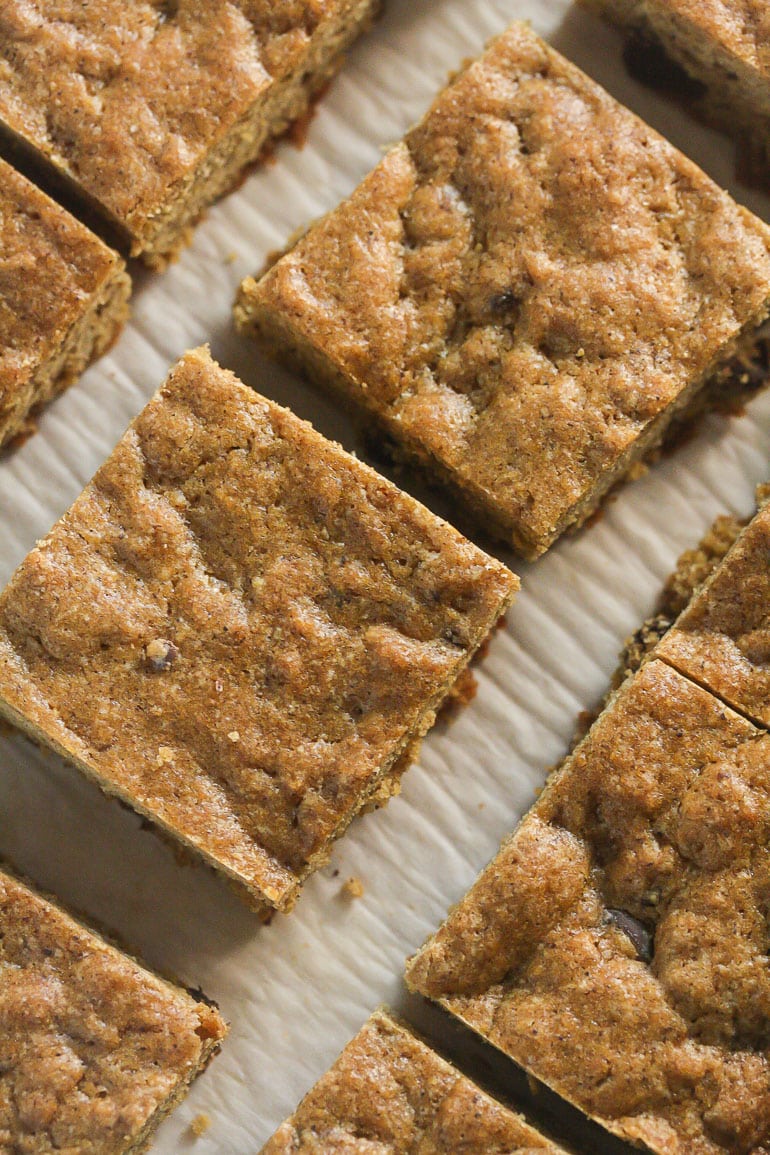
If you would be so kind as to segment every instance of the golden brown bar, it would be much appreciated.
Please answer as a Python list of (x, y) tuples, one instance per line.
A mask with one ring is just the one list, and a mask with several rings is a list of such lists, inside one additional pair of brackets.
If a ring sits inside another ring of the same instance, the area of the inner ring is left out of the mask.
[(128, 315), (128, 301), (131, 285), (122, 259), (86, 228), (0, 159), (0, 446), (32, 426), (30, 415), (75, 380), (88, 364), (111, 344)]
[[(764, 0), (583, 0), (584, 4), (631, 34), (625, 55), (632, 70), (655, 85), (661, 77), (670, 79), (675, 92), (712, 124), (725, 130), (736, 143), (743, 173), (767, 186), (770, 176), (770, 12)], [(681, 82), (673, 75), (667, 61), (683, 71)]]
[(243, 282), (236, 307), (237, 323), (266, 349), (350, 400), (407, 457), (451, 490), (480, 523), (531, 558), (541, 553), (564, 531), (588, 518), (609, 488), (658, 445), (672, 421), (695, 406), (704, 386), (767, 314), (770, 295), (770, 232), (680, 153), (522, 25), (516, 24), (441, 94), (423, 121), (392, 149), (347, 201), (310, 230), (261, 280)]
[(339, 67), (345, 50), (375, 15), (379, 0), (131, 0), (58, 0), (53, 4), (35, 0), (5, 0), (0, 10), (0, 127), (10, 139), (50, 164), (58, 176), (70, 180), (123, 237), (133, 255), (142, 255), (148, 263), (162, 263), (185, 243), (189, 229), (204, 208), (234, 185), (246, 166), (256, 160), (267, 144), (307, 111), (309, 105)]
[(679, 670), (761, 725), (770, 725), (770, 505), (764, 504), (742, 532), (728, 554), (680, 616), (658, 646), (656, 653)]
[(179, 1102), (220, 1045), (227, 1029), (217, 1010), (153, 974), (5, 871), (0, 869), (0, 1150), (35, 1155), (57, 1152), (121, 1155), (144, 1150), (156, 1126)]
[(514, 575), (416, 502), (287, 411), (261, 397), (197, 349), (183, 358), (72, 508), (23, 562), (0, 599), (0, 713), (74, 762), (106, 792), (113, 793), (226, 874), (254, 903), (289, 909), (306, 874), (328, 859), (331, 844), (360, 809), (397, 788), (397, 779), (461, 671), (510, 602), (518, 583)]
[(537, 1151), (549, 1155), (564, 1155), (563, 1151), (519, 1115), (494, 1100), (383, 1010), (375, 1013), (295, 1111), (264, 1146), (260, 1155), (353, 1155), (387, 1151), (389, 1155), (423, 1155), (433, 1151), (446, 1155), (528, 1155)]
[(770, 877), (770, 737), (662, 662), (653, 660), (623, 686), (489, 867), (407, 969), (410, 987), (440, 1002), (544, 1083), (616, 1134), (662, 1155), (743, 1155), (764, 1150), (770, 1141), (770, 972), (767, 965), (767, 899)]

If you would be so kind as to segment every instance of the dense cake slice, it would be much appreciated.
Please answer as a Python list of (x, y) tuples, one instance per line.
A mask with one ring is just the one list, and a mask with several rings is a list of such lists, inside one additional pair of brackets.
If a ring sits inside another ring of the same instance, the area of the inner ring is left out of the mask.
[(518, 1063), (610, 1130), (661, 1155), (745, 1155), (766, 1150), (770, 1141), (770, 970), (767, 957), (767, 898), (770, 886), (770, 737), (661, 661), (652, 660), (620, 690), (486, 871), (408, 967), (409, 986), (439, 1001)]
[(127, 317), (130, 282), (122, 260), (87, 229), (4, 162), (0, 160), (0, 446), (26, 428), (30, 413), (67, 387), (91, 361), (109, 346)]
[(742, 532), (728, 554), (683, 612), (658, 646), (656, 654), (760, 724), (770, 725), (770, 505), (765, 504)]
[(531, 558), (543, 552), (566, 528), (584, 522), (611, 485), (659, 443), (672, 419), (685, 411), (716, 370), (767, 314), (770, 295), (770, 232), (676, 150), (526, 28), (516, 24), (441, 94), (421, 124), (390, 152), (345, 203), (309, 231), (260, 281), (244, 281), (235, 310), (239, 326), (263, 346), (354, 401), (403, 453), (449, 487), (478, 520)]
[(0, 598), (0, 713), (78, 764), (86, 774), (222, 870), (256, 902), (290, 908), (303, 877), (327, 859), (331, 842), (392, 775), (401, 770), (464, 666), (508, 605), (518, 584), (514, 575), (420, 505), (287, 411), (261, 398), (199, 350), (185, 355), (74, 505), (24, 561)]
[(0, 1151), (30, 1155), (61, 1152), (95, 1155), (127, 1155), (144, 1149), (157, 1124), (184, 1097), (191, 1082), (204, 1069), (227, 1031), (217, 1010), (151, 973), (5, 871), (0, 870)]
[[(770, 12), (765, 0), (582, 0), (588, 6), (632, 33), (625, 54), (631, 70), (653, 84), (670, 86), (709, 121), (726, 130), (736, 143), (745, 174), (766, 184), (770, 176)], [(678, 77), (668, 63), (682, 71)]]
[(186, 231), (203, 209), (235, 183), (245, 166), (257, 159), (267, 143), (302, 115), (339, 66), (343, 52), (377, 12), (378, 0), (193, 0), (87, 0), (64, 0), (53, 7), (38, 0), (5, 0), (0, 10), (0, 131), (53, 166), (58, 177), (70, 179), (123, 236), (133, 255), (142, 254), (150, 264), (171, 254), (184, 243)]
[(408, 1030), (383, 1011), (375, 1012), (327, 1073), (306, 1096), (294, 1114), (279, 1129), (263, 1148), (261, 1155), (295, 1155), (343, 1155), (385, 1153), (389, 1155), (421, 1155), (439, 1151), (443, 1155), (528, 1155), (537, 1151), (557, 1155), (561, 1150), (521, 1117), (491, 1098)]

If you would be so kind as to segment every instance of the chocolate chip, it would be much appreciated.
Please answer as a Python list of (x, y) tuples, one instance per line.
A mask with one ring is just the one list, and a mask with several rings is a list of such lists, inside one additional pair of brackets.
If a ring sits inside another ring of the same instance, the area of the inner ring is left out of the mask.
[(645, 963), (650, 963), (653, 955), (653, 937), (650, 931), (636, 918), (624, 910), (609, 907), (606, 912), (608, 922), (624, 933), (635, 948), (638, 958)]
[(506, 290), (492, 296), (489, 303), (491, 311), (497, 313), (502, 313), (507, 312), (514, 308), (518, 302), (515, 294), (510, 290)]
[(172, 642), (162, 639), (155, 639), (147, 644), (145, 653), (148, 667), (153, 672), (163, 672), (169, 669), (179, 656), (179, 650)]

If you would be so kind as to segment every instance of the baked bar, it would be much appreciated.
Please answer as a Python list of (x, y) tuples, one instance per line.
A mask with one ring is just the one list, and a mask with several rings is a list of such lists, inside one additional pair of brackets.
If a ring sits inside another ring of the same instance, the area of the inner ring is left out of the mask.
[[(726, 557), (685, 609), (658, 646), (656, 653), (682, 672), (758, 723), (766, 726), (770, 724), (770, 519), (770, 505), (764, 504), (742, 532)], [(764, 492), (765, 503), (770, 494)]]
[(620, 689), (579, 747), (555, 774), (527, 817), (433, 939), (409, 962), (409, 987), (437, 1000), (550, 1087), (614, 1133), (662, 1155), (745, 1155), (766, 1150), (770, 1141), (770, 976), (767, 964), (767, 897), (770, 879), (770, 737), (664, 663), (652, 659)]
[(677, 94), (706, 120), (728, 132), (737, 145), (740, 164), (744, 174), (766, 185), (770, 176), (770, 13), (764, 0), (583, 0), (586, 6), (630, 32), (625, 58), (634, 74), (653, 82), (674, 75), (668, 62), (681, 71), (681, 82), (675, 85)]
[(134, 0), (61, 0), (53, 6), (40, 0), (5, 0), (0, 10), (0, 131), (69, 182), (110, 222), (134, 255), (142, 255), (149, 264), (162, 263), (185, 243), (187, 231), (204, 208), (229, 189), (271, 141), (302, 115), (340, 65), (343, 53), (376, 13), (378, 0)]
[(265, 348), (351, 400), (403, 454), (447, 486), (477, 520), (529, 557), (540, 555), (566, 528), (585, 522), (609, 488), (659, 443), (673, 418), (682, 416), (708, 381), (767, 314), (770, 295), (770, 230), (721, 191), (692, 163), (521, 24), (515, 24), (439, 96), (424, 120), (391, 151), (345, 203), (309, 231), (261, 280), (243, 282), (236, 305), (237, 324)]
[(390, 1155), (422, 1155), (431, 1151), (451, 1155), (482, 1153), (486, 1155), (528, 1155), (536, 1151), (557, 1155), (561, 1150), (521, 1117), (491, 1098), (387, 1013), (378, 1010), (287, 1120), (262, 1149), (261, 1155), (322, 1155), (386, 1152)]
[(289, 909), (305, 876), (328, 858), (331, 842), (403, 766), (463, 668), (507, 607), (518, 585), (515, 576), (405, 494), (287, 411), (253, 393), (200, 349), (184, 356), (73, 507), (24, 561), (0, 598), (0, 714), (76, 763), (87, 775), (225, 873), (255, 903)]
[(124, 1155), (145, 1150), (152, 1132), (185, 1095), (191, 1082), (207, 1065), (227, 1031), (217, 1010), (153, 974), (5, 871), (0, 870), (0, 1151), (29, 1155), (62, 1152), (83, 1155)]
[(96, 356), (109, 346), (127, 317), (130, 281), (121, 258), (86, 228), (0, 159), (0, 446), (31, 426), (30, 414), (68, 386)]

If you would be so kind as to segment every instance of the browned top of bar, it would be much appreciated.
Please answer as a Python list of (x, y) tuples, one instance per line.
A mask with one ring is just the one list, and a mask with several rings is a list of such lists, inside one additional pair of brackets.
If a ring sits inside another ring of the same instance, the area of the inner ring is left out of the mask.
[(260, 306), (277, 310), (349, 379), (352, 392), (404, 437), (456, 474), (474, 499), (492, 508), (528, 553), (542, 551), (654, 420), (707, 370), (726, 342), (764, 310), (770, 291), (768, 229), (717, 188), (699, 169), (522, 25), (515, 25), (438, 98), (423, 122), (392, 150), (345, 204), (310, 231), (256, 286), (247, 282), (240, 302), (247, 313)]
[(17, 404), (19, 391), (58, 348), (91, 302), (95, 293), (114, 271), (119, 258), (91, 232), (0, 159), (0, 430)]
[(217, 1012), (143, 969), (138, 964), (4, 872), (0, 871), (0, 1150), (12, 1152), (123, 1152), (143, 1134), (151, 1120), (195, 1073), (214, 1043), (225, 1035), (225, 1026)]
[(668, 10), (692, 23), (701, 32), (721, 45), (733, 55), (762, 74), (765, 78), (770, 79), (770, 11), (765, 0), (655, 0), (662, 10)]
[(66, 516), (25, 560), (0, 599), (0, 698), (104, 782), (269, 900), (281, 904), (332, 836), (346, 823), (416, 731), (425, 726), (464, 663), (502, 612), (517, 586), (516, 577), (445, 523), (284, 409), (258, 396), (199, 350), (185, 355)]
[(682, 672), (758, 722), (770, 725), (770, 506), (765, 505), (749, 524), (710, 580), (695, 597), (660, 644), (656, 652)]
[(664, 1155), (744, 1155), (766, 1149), (770, 1139), (770, 970), (767, 959), (767, 923), (770, 886), (770, 738), (662, 662), (652, 661), (626, 685), (443, 927), (410, 965), (409, 984), (446, 1005), (546, 1083), (628, 1139), (639, 1139)]
[(141, 233), (144, 221), (161, 211), (201, 160), (240, 120), (275, 77), (285, 76), (301, 61), (316, 27), (345, 8), (345, 0), (140, 0), (54, 0), (5, 0), (0, 10), (0, 118), (53, 161), (131, 231)]
[(537, 1151), (558, 1155), (560, 1150), (519, 1116), (492, 1099), (427, 1046), (381, 1011), (375, 1013), (330, 1069), (264, 1147), (260, 1155), (345, 1155), (359, 1152), (363, 1155), (427, 1155), (434, 1151), (446, 1155), (524, 1155)]

